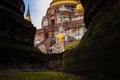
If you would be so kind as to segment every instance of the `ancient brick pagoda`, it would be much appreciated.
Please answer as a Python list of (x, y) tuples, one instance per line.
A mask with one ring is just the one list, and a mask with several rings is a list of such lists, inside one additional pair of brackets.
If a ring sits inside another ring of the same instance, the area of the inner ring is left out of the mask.
[[(49, 53), (54, 46), (57, 45), (56, 47), (58, 48), (56, 48), (52, 49), (52, 53), (59, 53), (63, 51), (67, 45), (68, 45), (77, 40), (80, 40), (85, 30), (83, 30), (81, 31), (82, 28), (85, 28), (83, 20), (84, 10), (82, 6), (80, 1), (78, 0), (53, 0), (50, 4), (50, 6), (47, 11), (45, 15), (42, 20), (42, 28), (38, 30), (37, 31), (35, 41), (35, 46), (40, 49), (45, 53)], [(66, 33), (68, 38), (68, 42), (67, 40), (66, 42), (62, 44), (63, 49), (61, 49), (56, 43), (56, 39), (57, 41), (56, 37), (59, 35), (60, 29), (60, 27), (62, 27), (64, 31), (65, 35)], [(76, 7), (78, 10), (80, 11), (76, 11)], [(78, 6), (78, 7), (75, 6), (79, 5)], [(57, 50), (59, 51), (56, 51)]]

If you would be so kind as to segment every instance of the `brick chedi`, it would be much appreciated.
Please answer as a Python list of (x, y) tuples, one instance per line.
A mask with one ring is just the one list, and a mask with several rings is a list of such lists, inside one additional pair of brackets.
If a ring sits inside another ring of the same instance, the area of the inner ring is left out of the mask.
[[(37, 31), (36, 35), (37, 39), (39, 39), (38, 41), (36, 40), (35, 46), (42, 50), (46, 53), (49, 53), (49, 49), (50, 51), (52, 47), (53, 48), (55, 49), (52, 49), (52, 52), (55, 53), (59, 53), (63, 51), (67, 45), (68, 45), (75, 41), (80, 39), (81, 34), (79, 33), (81, 28), (85, 28), (84, 25), (83, 19), (84, 11), (83, 7), (82, 6), (80, 1), (78, 0), (53, 0), (50, 4), (50, 6), (47, 11), (45, 15), (42, 20), (42, 28), (38, 30)], [(64, 32), (67, 36), (68, 41), (65, 42), (63, 46), (63, 50), (59, 50), (61, 49), (58, 45), (56, 41), (57, 41), (57, 36), (58, 36), (60, 32), (60, 28), (61, 26), (64, 31)], [(76, 11), (76, 8), (80, 10), (78, 11)], [(77, 8), (76, 6), (79, 4), (79, 5)], [(59, 49), (58, 50), (58, 51), (55, 50)], [(56, 49), (55, 47), (56, 44)], [(40, 42), (42, 43), (39, 43)]]

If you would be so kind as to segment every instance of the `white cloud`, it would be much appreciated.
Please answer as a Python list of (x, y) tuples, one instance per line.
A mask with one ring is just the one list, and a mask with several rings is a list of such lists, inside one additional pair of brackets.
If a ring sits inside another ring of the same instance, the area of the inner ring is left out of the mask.
[(43, 16), (45, 16), (47, 10), (50, 5), (50, 2), (53, 0), (32, 0), (34, 1), (31, 0), (32, 3), (30, 3), (31, 15), (32, 21), (34, 25), (34, 27), (35, 25), (37, 29), (41, 28), (41, 23)]
[(32, 22), (37, 29), (41, 28), (41, 23), (43, 16), (45, 16), (47, 10), (50, 5), (50, 4), (52, 0), (24, 0), (26, 9), (24, 16), (26, 16), (26, 12), (28, 7), (28, 3), (30, 6), (30, 10), (31, 14)]

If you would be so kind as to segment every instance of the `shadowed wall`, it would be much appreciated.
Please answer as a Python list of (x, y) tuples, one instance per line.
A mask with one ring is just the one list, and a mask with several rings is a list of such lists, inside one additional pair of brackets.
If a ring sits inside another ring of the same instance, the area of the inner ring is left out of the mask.
[[(119, 63), (120, 61), (120, 21), (120, 1), (116, 0), (81, 0), (82, 3), (85, 9), (85, 19), (84, 17), (85, 24), (88, 30), (87, 31), (80, 42), (80, 44), (73, 50), (64, 53), (64, 60), (63, 65), (64, 63), (63, 69), (65, 72), (72, 73), (76, 75), (80, 75), (85, 76), (86, 79), (89, 80), (114, 80), (119, 79), (120, 65)], [(70, 65), (72, 66), (69, 66)]]

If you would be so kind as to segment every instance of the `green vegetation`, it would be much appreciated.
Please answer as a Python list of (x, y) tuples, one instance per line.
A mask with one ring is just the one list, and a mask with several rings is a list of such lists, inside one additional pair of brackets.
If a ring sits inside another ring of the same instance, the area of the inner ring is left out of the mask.
[(0, 74), (0, 80), (73, 80), (73, 76), (65, 75), (61, 74), (63, 73), (53, 72), (15, 72), (1, 71)]
[[(64, 53), (63, 54), (63, 59), (62, 66), (61, 70), (65, 71), (72, 68), (69, 67), (68, 69), (69, 64), (71, 66), (73, 65), (70, 63), (74, 63), (75, 59), (74, 60), (74, 56), (75, 55), (71, 56), (74, 50), (80, 43), (80, 41), (77, 41), (73, 43), (69, 45), (68, 45)], [(77, 57), (76, 59), (78, 59)]]
[(64, 57), (70, 54), (74, 48), (75, 49), (80, 43), (80, 41), (75, 41), (77, 42), (74, 42), (66, 47), (65, 51), (63, 52), (64, 54), (63, 55)]
[(66, 50), (73, 49), (81, 42), (79, 41), (75, 41), (77, 42), (74, 42), (71, 44), (67, 46)]
[(67, 46), (66, 50), (71, 50), (75, 48), (80, 42), (81, 41), (77, 41), (75, 42), (74, 42), (71, 44)]

